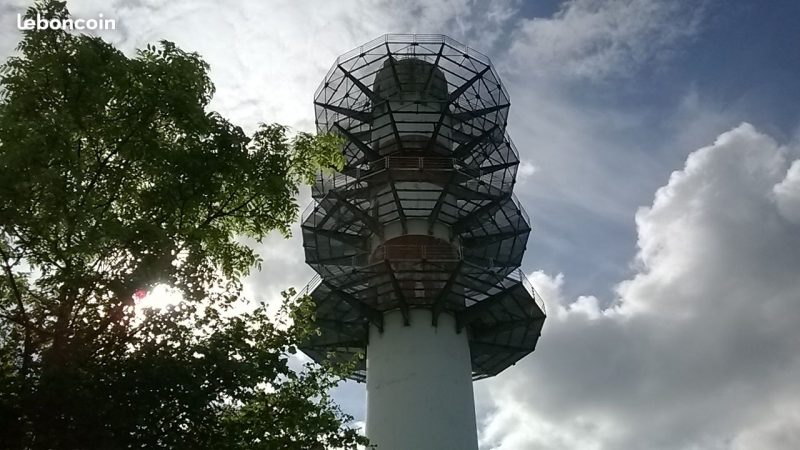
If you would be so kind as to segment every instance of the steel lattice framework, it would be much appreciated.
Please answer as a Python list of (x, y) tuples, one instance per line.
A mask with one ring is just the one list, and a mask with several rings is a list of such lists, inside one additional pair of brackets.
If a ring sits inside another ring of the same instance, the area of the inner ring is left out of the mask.
[[(314, 201), (301, 217), (306, 261), (320, 274), (302, 291), (314, 299), (320, 333), (301, 348), (317, 362), (326, 358), (347, 359), (366, 352), (369, 325), (383, 330), (382, 313), (399, 308), (407, 322), (410, 308), (429, 308), (434, 326), (442, 312), (455, 315), (459, 331), (468, 333), (474, 379), (495, 375), (534, 350), (545, 318), (544, 306), (519, 269), (530, 231), (530, 220), (512, 192), (519, 160), (518, 153), (506, 132), (509, 98), (487, 57), (442, 35), (386, 35), (338, 58), (314, 96), (318, 132), (334, 132), (344, 137), (345, 168), (336, 173), (320, 173), (312, 192)], [(355, 379), (364, 380), (366, 367), (362, 358)]]

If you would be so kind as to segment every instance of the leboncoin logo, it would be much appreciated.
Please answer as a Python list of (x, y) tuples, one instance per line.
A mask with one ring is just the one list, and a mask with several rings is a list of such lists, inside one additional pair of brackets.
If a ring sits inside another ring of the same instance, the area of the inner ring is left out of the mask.
[(105, 18), (103, 14), (98, 14), (98, 18), (93, 18), (85, 19), (81, 18), (77, 19), (68, 18), (64, 19), (58, 18), (48, 19), (37, 13), (36, 18), (24, 18), (21, 13), (17, 15), (17, 25), (19, 30), (44, 30), (48, 29), (63, 30), (116, 30), (116, 20)]

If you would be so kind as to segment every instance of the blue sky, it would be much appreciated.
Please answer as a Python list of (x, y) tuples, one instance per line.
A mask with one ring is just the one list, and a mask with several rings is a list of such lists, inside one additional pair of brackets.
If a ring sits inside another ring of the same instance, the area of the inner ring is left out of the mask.
[[(559, 272), (561, 267), (570, 267), (574, 277), (581, 277), (566, 291), (581, 295), (581, 289), (610, 289), (619, 277), (628, 273), (628, 261), (635, 255), (635, 223), (631, 220), (637, 207), (649, 203), (653, 193), (697, 146), (707, 144), (713, 136), (742, 122), (748, 122), (784, 141), (794, 139), (800, 119), (800, 52), (796, 51), (800, 36), (800, 3), (788, 0), (770, 1), (768, 7), (761, 3), (737, 0), (722, 2), (689, 2), (687, 9), (698, 15), (696, 30), (668, 50), (664, 59), (625, 67), (608, 77), (598, 78), (587, 76), (570, 79), (560, 85), (561, 100), (602, 115), (602, 110), (638, 117), (614, 132), (621, 145), (612, 152), (623, 156), (645, 152), (647, 168), (624, 164), (608, 169), (621, 180), (603, 180), (623, 184), (631, 196), (622, 199), (629, 215), (604, 218), (583, 210), (569, 212), (561, 202), (542, 202), (544, 207), (559, 210), (553, 215), (574, 214), (572, 223), (552, 223), (547, 214), (534, 214), (540, 227), (553, 227), (542, 233), (570, 243), (567, 248), (556, 250), (533, 237), (528, 260), (537, 266)], [(698, 131), (698, 136), (680, 145), (674, 145), (676, 120), (687, 120), (691, 114), (713, 116), (716, 122)], [(556, 13), (560, 2), (524, 2), (521, 11), (526, 15)], [(608, 263), (598, 271), (598, 259), (573, 258), (584, 253), (580, 249), (596, 249)], [(524, 128), (525, 115), (512, 114), (512, 134), (515, 127)], [(626, 175), (640, 170), (646, 173), (627, 186)], [(676, 23), (667, 26), (681, 27), (692, 20), (686, 15), (678, 15)], [(597, 164), (611, 164), (613, 159), (599, 156)], [(517, 97), (511, 86), (512, 101)], [(586, 222), (593, 223), (592, 229), (587, 229)], [(530, 87), (520, 81), (521, 89)], [(693, 112), (688, 108), (703, 108)]]
[[(74, 17), (102, 14), (118, 19), (119, 29), (100, 34), (127, 52), (164, 38), (205, 56), (218, 91), (212, 106), (250, 130), (260, 122), (280, 121), (302, 130), (313, 130), (312, 94), (336, 56), (385, 33), (444, 33), (491, 57), (512, 98), (509, 132), (520, 151), (524, 167), (515, 190), (535, 224), (523, 267), (548, 304), (549, 316), (537, 351), (503, 374), (475, 385), (482, 450), (562, 449), (777, 450), (800, 448), (800, 356), (796, 350), (800, 342), (800, 195), (800, 3), (795, 0), (545, 0), (457, 0), (242, 1), (234, 3), (199, 0), (117, 0), (111, 1), (69, 0)], [(254, 299), (274, 301), (286, 286), (302, 286), (313, 274), (304, 264), (300, 240), (272, 237), (257, 247), (265, 260), (264, 269), (250, 278), (247, 289)], [(0, 0), (0, 55), (9, 55), (17, 40), (15, 20), (28, 1)], [(349, 413), (363, 419), (364, 385), (346, 384), (335, 395)]]

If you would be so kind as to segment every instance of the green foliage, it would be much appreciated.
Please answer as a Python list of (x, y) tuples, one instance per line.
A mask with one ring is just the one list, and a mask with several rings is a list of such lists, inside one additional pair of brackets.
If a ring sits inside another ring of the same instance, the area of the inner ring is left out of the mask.
[[(241, 300), (241, 278), (260, 262), (252, 249), (234, 240), (240, 234), (260, 239), (273, 230), (287, 235), (298, 213), (298, 185), (311, 181), (320, 168), (341, 167), (338, 137), (299, 134), (292, 138), (284, 125), (262, 125), (252, 136), (206, 108), (214, 92), (206, 64), (197, 54), (184, 52), (168, 41), (148, 47), (131, 59), (101, 39), (50, 30), (25, 32), (17, 57), (10, 58), (0, 70), (0, 377), (0, 441), (4, 448), (84, 449), (151, 448), (279, 449), (354, 448), (361, 440), (326, 394), (348, 368), (308, 368), (297, 374), (288, 367), (288, 356), (305, 333), (313, 332), (307, 306), (288, 304), (285, 324), (270, 320), (263, 305), (243, 314), (232, 310)], [(182, 291), (185, 301), (173, 307), (136, 314), (136, 292), (164, 282)], [(67, 17), (64, 2), (48, 1), (35, 6), (44, 17)]]

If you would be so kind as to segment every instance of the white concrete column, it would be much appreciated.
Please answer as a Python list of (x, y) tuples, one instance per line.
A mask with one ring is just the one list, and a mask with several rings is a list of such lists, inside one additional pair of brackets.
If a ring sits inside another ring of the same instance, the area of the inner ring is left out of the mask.
[(466, 332), (456, 333), (455, 320), (451, 315), (441, 314), (436, 328), (431, 325), (431, 310), (411, 309), (410, 314), (410, 326), (404, 326), (401, 311), (390, 311), (384, 315), (384, 333), (379, 332), (373, 325), (370, 331), (367, 353), (367, 414), (366, 433), (372, 444), (376, 444), (378, 450), (477, 450), (477, 433), (472, 384), (470, 354)]

